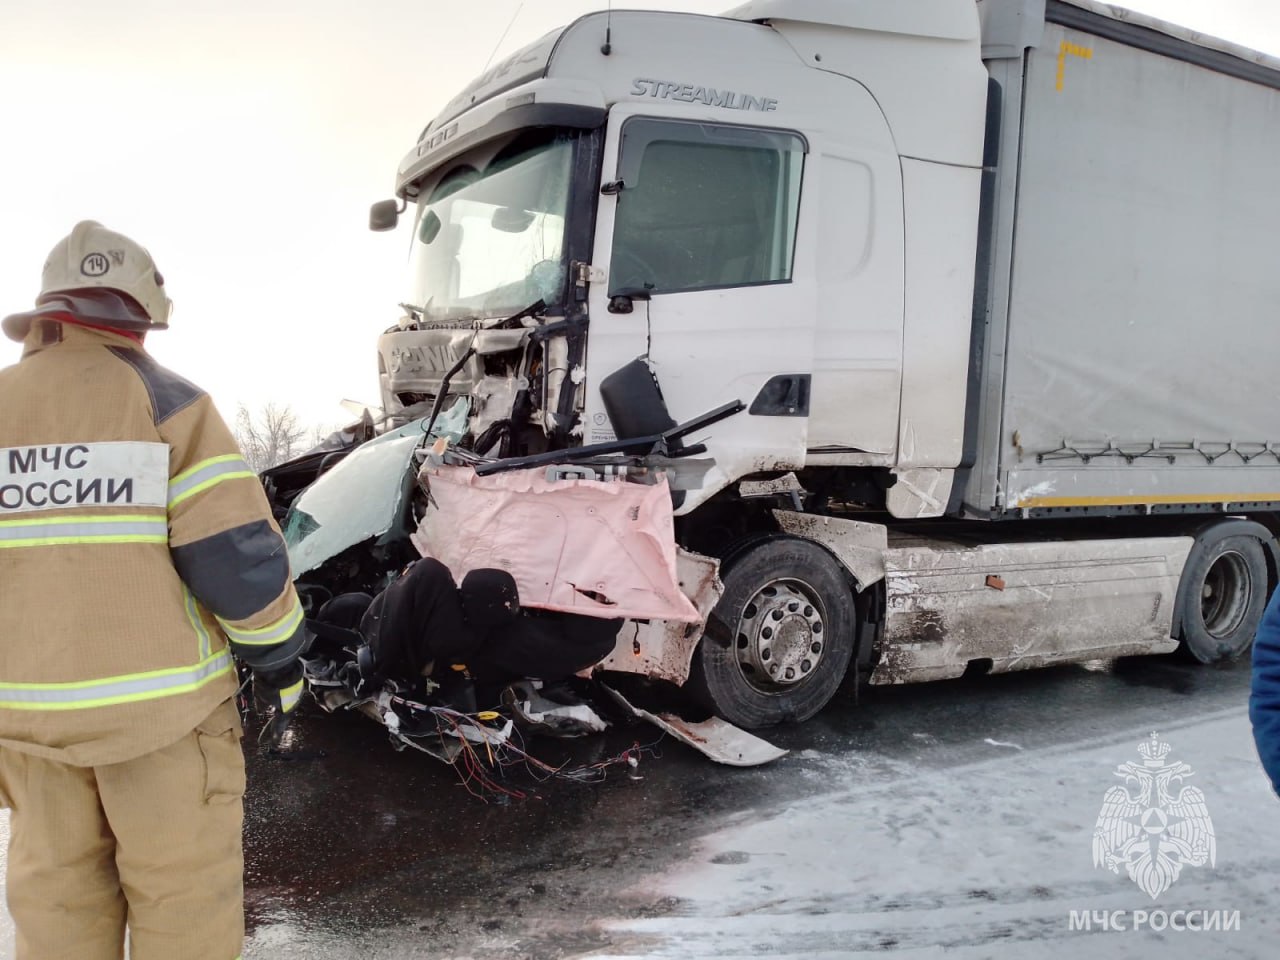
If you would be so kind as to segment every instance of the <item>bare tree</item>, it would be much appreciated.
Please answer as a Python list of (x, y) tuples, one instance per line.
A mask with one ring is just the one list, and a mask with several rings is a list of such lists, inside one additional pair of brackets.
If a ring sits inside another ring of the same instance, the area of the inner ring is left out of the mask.
[(307, 449), (311, 449), (320, 445), (326, 441), (335, 433), (343, 429), (343, 425), (332, 425), (314, 424), (310, 430), (307, 439)]
[(241, 403), (237, 409), (235, 429), (235, 436), (246, 461), (256, 473), (285, 462), (296, 455), (309, 432), (288, 405), (279, 406), (268, 402), (258, 413), (256, 417)]

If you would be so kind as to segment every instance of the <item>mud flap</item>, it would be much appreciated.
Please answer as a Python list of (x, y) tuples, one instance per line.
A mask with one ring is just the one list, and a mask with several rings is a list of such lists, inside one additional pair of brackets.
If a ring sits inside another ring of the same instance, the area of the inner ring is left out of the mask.
[(718, 763), (741, 767), (762, 765), (786, 755), (788, 751), (775, 746), (717, 717), (696, 723), (690, 722), (672, 714), (654, 714), (634, 706), (615, 690), (602, 683), (600, 685), (621, 707), (634, 716), (648, 721)]

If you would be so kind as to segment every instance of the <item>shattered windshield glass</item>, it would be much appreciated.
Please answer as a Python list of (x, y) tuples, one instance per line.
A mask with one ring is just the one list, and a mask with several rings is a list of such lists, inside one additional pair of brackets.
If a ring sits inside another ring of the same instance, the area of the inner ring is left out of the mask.
[(423, 421), (417, 420), (362, 445), (318, 479), (297, 497), (286, 516), (283, 532), (294, 577), (308, 572), (349, 547), (389, 531), (402, 510), (411, 484), (411, 462), (413, 449), (423, 440)]
[(412, 305), (421, 308), (424, 322), (505, 316), (540, 298), (552, 303), (560, 301), (566, 277), (564, 242), (572, 158), (572, 136), (561, 131), (527, 131), (499, 144), (480, 147), (449, 167), (433, 185), (428, 181), (415, 226), (410, 258)]

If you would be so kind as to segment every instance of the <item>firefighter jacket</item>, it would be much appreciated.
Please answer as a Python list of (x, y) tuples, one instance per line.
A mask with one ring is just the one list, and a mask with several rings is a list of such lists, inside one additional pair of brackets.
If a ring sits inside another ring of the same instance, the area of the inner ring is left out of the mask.
[(160, 366), (132, 339), (111, 332), (39, 320), (27, 337), (22, 361), (0, 371), (0, 746), (86, 767), (125, 761), (165, 746), (186, 735), (237, 689), (233, 652), (259, 673), (293, 666), (304, 644), (303, 615), (291, 578), (285, 547), (260, 484), (206, 393)]

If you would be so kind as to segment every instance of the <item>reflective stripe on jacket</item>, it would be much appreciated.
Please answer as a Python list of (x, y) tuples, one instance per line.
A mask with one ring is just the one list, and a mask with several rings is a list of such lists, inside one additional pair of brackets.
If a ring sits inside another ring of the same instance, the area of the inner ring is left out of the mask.
[(292, 664), (303, 644), (302, 613), (291, 579), (285, 548), (257, 478), (242, 459), (230, 432), (205, 393), (157, 364), (130, 338), (68, 324), (35, 323), (20, 363), (0, 371), (0, 651), (0, 745), (84, 766), (128, 760), (182, 738), (235, 690), (233, 652), (258, 670), (273, 670)]

